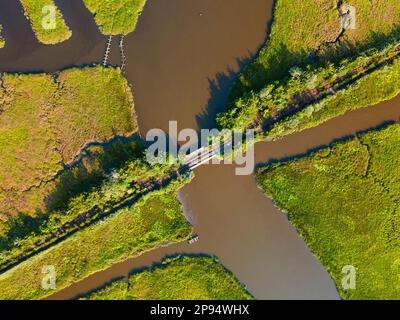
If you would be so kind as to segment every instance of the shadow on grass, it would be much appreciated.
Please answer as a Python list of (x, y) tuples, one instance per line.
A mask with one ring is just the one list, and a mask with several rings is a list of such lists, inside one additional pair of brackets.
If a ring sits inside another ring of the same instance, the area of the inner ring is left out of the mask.
[(69, 200), (80, 194), (90, 191), (93, 188), (101, 185), (105, 178), (112, 170), (121, 168), (128, 162), (142, 157), (145, 149), (145, 145), (140, 139), (138, 135), (130, 137), (116, 137), (105, 143), (94, 142), (86, 146), (78, 160), (71, 165), (65, 167), (58, 175), (55, 179), (57, 183), (56, 189), (46, 197), (46, 211), (49, 212), (65, 208)]
[(138, 136), (134, 136), (129, 138), (123, 137), (117, 137), (106, 143), (93, 143), (87, 146), (82, 153), (80, 159), (76, 161), (73, 165), (67, 167), (55, 177), (53, 181), (56, 185), (54, 190), (46, 197), (46, 208), (45, 212), (37, 210), (34, 217), (22, 212), (11, 218), (4, 223), (5, 234), (0, 237), (0, 251), (11, 249), (19, 241), (32, 234), (39, 234), (48, 221), (53, 211), (66, 209), (70, 200), (79, 195), (88, 192), (93, 189), (100, 186), (112, 170), (121, 168), (128, 162), (142, 157), (145, 147), (144, 143), (140, 141)]
[[(398, 40), (400, 37), (400, 25), (389, 34), (371, 31), (366, 40), (353, 43), (342, 39), (339, 43), (322, 45), (322, 50), (318, 53), (316, 48), (312, 50), (302, 50), (290, 51), (286, 45), (281, 43), (272, 48), (270, 47), (268, 41), (260, 51), (257, 57), (245, 68), (232, 89), (229, 98), (230, 103), (252, 90), (257, 91), (263, 88), (267, 84), (287, 77), (290, 69), (295, 66), (303, 68), (308, 65), (312, 65), (316, 67), (324, 66), (327, 62), (338, 63), (344, 59), (353, 57), (371, 48), (381, 49), (389, 42)], [(265, 60), (262, 60), (262, 56), (265, 56)]]

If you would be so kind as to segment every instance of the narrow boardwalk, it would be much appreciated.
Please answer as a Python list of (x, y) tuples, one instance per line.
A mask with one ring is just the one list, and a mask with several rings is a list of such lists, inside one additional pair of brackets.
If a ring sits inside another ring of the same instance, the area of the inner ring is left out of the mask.
[(106, 51), (105, 52), (103, 62), (103, 66), (106, 66), (108, 62), (111, 49), (112, 42), (113, 38), (113, 36), (109, 36), (107, 43)]
[(227, 140), (218, 142), (209, 146), (203, 147), (197, 150), (186, 156), (184, 160), (184, 164), (189, 167), (190, 170), (193, 170), (202, 165), (208, 163), (213, 159), (223, 154), (225, 149), (232, 149), (232, 137), (229, 137)]
[(125, 68), (127, 63), (127, 59), (126, 58), (124, 44), (125, 36), (123, 35), (121, 35), (119, 44), (121, 60), (121, 71), (124, 73)]
[[(120, 51), (121, 63), (121, 72), (124, 73), (126, 65), (127, 65), (127, 60), (125, 52), (125, 45), (124, 40), (125, 42), (125, 35), (121, 35), (120, 38), (118, 45)], [(111, 51), (112, 42), (113, 40), (113, 36), (109, 36), (107, 41), (106, 48), (103, 59), (103, 66), (106, 66), (108, 63)]]

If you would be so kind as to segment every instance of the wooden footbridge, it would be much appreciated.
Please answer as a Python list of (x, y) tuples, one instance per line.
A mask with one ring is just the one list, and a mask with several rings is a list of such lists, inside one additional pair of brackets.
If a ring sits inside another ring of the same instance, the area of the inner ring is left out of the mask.
[[(232, 134), (227, 137), (222, 142), (219, 137), (219, 141), (208, 146), (201, 147), (201, 148), (184, 157), (183, 164), (187, 166), (191, 171), (202, 165), (209, 162), (213, 159), (218, 157), (224, 154), (226, 150), (232, 150)], [(124, 45), (125, 36), (121, 35), (119, 43), (120, 54), (121, 58), (121, 71), (124, 72), (127, 62)], [(106, 48), (103, 61), (103, 65), (106, 66), (108, 63), (110, 53), (113, 39), (113, 36), (109, 36), (107, 42)]]
[[(118, 44), (120, 52), (121, 62), (121, 71), (124, 72), (127, 62), (125, 51), (125, 46), (124, 44), (125, 36), (121, 34), (120, 39), (119, 44)], [(106, 48), (103, 59), (103, 66), (105, 66), (108, 64), (109, 58), (111, 52), (111, 48), (113, 39), (113, 35), (110, 35), (107, 41)]]
[(106, 50), (104, 55), (103, 62), (103, 66), (106, 66), (108, 64), (109, 56), (111, 51), (111, 47), (113, 38), (113, 36), (109, 36), (107, 42)]
[(223, 141), (219, 141), (216, 143), (201, 148), (191, 153), (184, 158), (183, 163), (184, 165), (188, 166), (191, 171), (202, 165), (208, 163), (213, 159), (218, 157), (224, 154), (225, 150), (232, 150), (232, 136)]

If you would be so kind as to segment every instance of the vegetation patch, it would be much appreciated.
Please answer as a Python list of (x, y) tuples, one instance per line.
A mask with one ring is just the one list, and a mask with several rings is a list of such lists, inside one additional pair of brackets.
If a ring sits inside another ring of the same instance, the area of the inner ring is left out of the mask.
[(150, 165), (142, 156), (143, 145), (139, 142), (125, 143), (120, 142), (106, 148), (94, 148), (90, 151), (91, 155), (80, 164), (65, 172), (55, 183), (61, 187), (52, 192), (51, 209), (48, 213), (32, 217), (21, 214), (5, 222), (3, 230), (0, 236), (0, 272), (16, 265), (42, 251), (51, 247), (75, 233), (111, 215), (123, 207), (128, 206), (149, 193), (164, 188), (177, 179), (191, 179), (178, 165)]
[[(21, 75), (17, 74), (5, 74), (1, 75), (0, 100), (0, 146), (2, 151), (0, 155), (0, 220), (5, 221), (21, 212), (33, 216), (46, 211), (49, 189), (54, 189), (53, 178), (75, 159), (88, 142), (93, 141), (105, 142), (117, 135), (130, 135), (138, 131), (133, 108), (133, 98), (129, 85), (118, 69), (98, 67), (65, 70), (54, 77), (44, 74)], [(4, 227), (0, 223), (0, 231)]]
[[(291, 0), (287, 1), (279, 0), (275, 4), (274, 19), (269, 39), (257, 58), (244, 71), (231, 93), (231, 99), (227, 111), (218, 115), (217, 122), (221, 128), (240, 129), (253, 128), (257, 130), (261, 139), (275, 139), (294, 132), (317, 125), (353, 109), (370, 106), (392, 98), (399, 93), (399, 86), (396, 80), (399, 66), (398, 54), (400, 3), (396, 1), (373, 1), (357, 0), (352, 2), (325, 0)], [(343, 16), (347, 3), (356, 9), (356, 29), (343, 29)]]
[(59, 88), (55, 118), (60, 147), (65, 162), (67, 163), (73, 160), (76, 156), (77, 151), (83, 148), (89, 141), (106, 141), (114, 136), (129, 135), (138, 131), (136, 117), (133, 107), (134, 102), (128, 82), (122, 77), (119, 69), (97, 67), (93, 68), (72, 69), (61, 72), (58, 78)]
[[(121, 209), (104, 221), (99, 222), (74, 234), (64, 241), (22, 263), (10, 270), (0, 275), (0, 299), (12, 300), (17, 299), (39, 299), (50, 295), (86, 277), (95, 272), (106, 268), (113, 264), (141, 254), (158, 246), (164, 246), (187, 239), (192, 232), (192, 228), (185, 219), (182, 213), (182, 206), (177, 199), (177, 191), (187, 180), (175, 180), (169, 186), (143, 197), (140, 201), (130, 206)], [(45, 290), (42, 286), (43, 274), (41, 269), (45, 266), (53, 266), (56, 271), (56, 290)]]
[(400, 87), (397, 81), (400, 66), (399, 57), (400, 46), (396, 40), (379, 49), (370, 49), (357, 57), (345, 59), (337, 63), (327, 63), (322, 67), (317, 67), (310, 65), (303, 69), (295, 67), (290, 70), (290, 76), (278, 81), (269, 84), (259, 92), (251, 91), (235, 101), (227, 111), (218, 115), (217, 121), (220, 127), (236, 129), (255, 128), (267, 139), (274, 139), (321, 123), (331, 118), (342, 114), (350, 110), (373, 105), (396, 96), (400, 91)]
[(0, 147), (2, 151), (0, 155), (0, 205), (1, 211), (0, 215), (2, 220), (7, 220), (15, 210), (27, 210), (36, 200), (25, 198), (22, 194), (50, 179), (58, 170), (62, 169), (61, 157), (57, 150), (57, 142), (54, 122), (51, 115), (54, 107), (54, 97), (57, 87), (51, 76), (42, 74), (25, 76), (26, 75), (10, 75), (4, 74), (1, 79), (2, 87), (0, 91), (1, 100), (0, 125)]
[[(257, 170), (257, 178), (260, 186), (285, 212), (289, 212), (289, 218), (312, 250), (332, 276), (342, 297), (346, 299), (398, 299), (400, 292), (400, 213), (399, 209), (400, 161), (400, 126), (395, 124), (382, 129), (362, 134), (349, 140), (340, 142), (304, 157), (281, 163), (270, 164)], [(356, 290), (347, 290), (341, 285), (345, 275), (342, 271), (344, 266), (353, 266), (356, 270)]]
[[(379, 1), (357, 0), (348, 1), (336, 0), (277, 0), (275, 5), (273, 23), (268, 40), (253, 63), (249, 65), (240, 77), (232, 92), (232, 101), (252, 90), (258, 91), (270, 83), (285, 77), (290, 69), (295, 66), (303, 68), (311, 62), (317, 64), (330, 60), (340, 60), (345, 57), (355, 55), (371, 47), (384, 45), (388, 38), (399, 34), (400, 1), (394, 0)], [(348, 4), (354, 6), (356, 10), (356, 30), (349, 29), (342, 33), (342, 25), (341, 10), (342, 4)]]
[(381, 102), (395, 98), (400, 92), (400, 83), (398, 80), (400, 76), (400, 60), (397, 58), (388, 64), (382, 66), (380, 69), (366, 75), (346, 87), (323, 99), (307, 106), (302, 110), (289, 117), (282, 119), (274, 124), (265, 134), (268, 139), (274, 139), (292, 133), (316, 126), (330, 119), (344, 114), (349, 111), (353, 110), (377, 105)]
[(26, 17), (30, 20), (32, 28), (38, 40), (44, 44), (56, 44), (67, 40), (71, 37), (72, 33), (65, 21), (62, 14), (55, 4), (53, 0), (20, 0), (25, 12)]
[(97, 24), (104, 35), (116, 35), (120, 34), (125, 35), (134, 31), (140, 15), (145, 5), (146, 0), (83, 0), (86, 6), (94, 16)]
[(124, 280), (116, 281), (106, 287), (86, 296), (84, 299), (91, 300), (248, 300), (253, 298), (232, 274), (221, 265), (217, 259), (206, 257), (192, 257), (184, 256), (165, 260), (162, 265), (131, 275), (128, 281)]

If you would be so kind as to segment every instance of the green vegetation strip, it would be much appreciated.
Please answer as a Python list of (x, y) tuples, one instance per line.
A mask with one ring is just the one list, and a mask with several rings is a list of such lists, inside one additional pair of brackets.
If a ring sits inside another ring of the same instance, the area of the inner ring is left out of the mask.
[[(342, 58), (357, 54), (369, 48), (384, 44), (387, 38), (399, 34), (400, 1), (396, 0), (377, 1), (357, 0), (348, 1), (328, 0), (276, 0), (274, 11), (273, 23), (268, 40), (255, 61), (244, 71), (232, 92), (232, 98), (237, 99), (252, 90), (258, 91), (270, 83), (285, 77), (290, 69), (295, 66), (305, 67), (312, 56), (317, 64), (329, 60)], [(338, 2), (354, 6), (356, 10), (356, 30), (348, 29), (339, 37), (342, 31), (342, 19), (339, 14)]]
[[(45, 199), (55, 189), (52, 178), (78, 157), (80, 152), (88, 142), (107, 142), (116, 135), (127, 136), (138, 132), (131, 88), (118, 69), (97, 66), (80, 69), (76, 68), (63, 71), (54, 76), (46, 74), (3, 74), (0, 78), (0, 150), (0, 205), (0, 220), (5, 221), (19, 212), (31, 215), (46, 212), (49, 199)], [(0, 234), (2, 229), (2, 222), (0, 222)]]
[[(141, 151), (144, 147), (139, 143), (133, 143), (129, 148), (122, 143), (113, 146), (114, 149), (121, 148), (120, 153), (108, 154), (105, 150), (93, 151), (90, 158), (85, 159), (84, 163), (65, 172), (57, 181), (60, 187), (53, 195), (53, 210), (46, 214), (39, 215), (35, 218), (22, 214), (8, 220), (4, 224), (3, 231), (0, 235), (0, 272), (11, 267), (48, 248), (74, 233), (85, 228), (115, 212), (119, 208), (133, 203), (145, 195), (155, 190), (159, 190), (169, 184), (173, 179), (190, 178), (190, 175), (180, 174), (178, 178), (178, 166), (160, 165), (150, 165), (143, 158)], [(123, 157), (130, 158), (121, 168), (107, 169), (111, 165), (116, 165), (113, 161), (117, 156), (120, 163), (124, 162)], [(88, 169), (92, 173), (86, 173)]]
[(97, 24), (104, 35), (116, 35), (121, 34), (125, 35), (134, 31), (140, 15), (145, 5), (146, 0), (83, 0), (86, 6), (94, 16)]
[(267, 139), (273, 139), (319, 125), (330, 119), (344, 114), (349, 111), (353, 110), (377, 105), (381, 102), (392, 99), (400, 94), (400, 61), (397, 57), (394, 61), (371, 73), (364, 76), (359, 80), (330, 96), (315, 103), (309, 105), (299, 112), (285, 119), (283, 119), (272, 126), (269, 131), (265, 133)]
[[(186, 239), (190, 236), (192, 229), (185, 219), (182, 213), (182, 206), (177, 199), (177, 191), (183, 185), (184, 181), (176, 181), (166, 188), (152, 193), (130, 207), (122, 209), (107, 219), (81, 231), (48, 250), (37, 255), (14, 268), (0, 275), (0, 299), (39, 299), (50, 295), (84, 278), (97, 271), (107, 268), (113, 264), (141, 254), (159, 246), (163, 246)], [(41, 272), (45, 266), (54, 266), (56, 273), (56, 290), (46, 290), (41, 286), (45, 275)]]
[(62, 71), (57, 78), (59, 85), (58, 99), (56, 103), (55, 120), (57, 124), (63, 158), (66, 163), (72, 161), (76, 156), (77, 151), (89, 141), (105, 141), (114, 136), (130, 135), (137, 132), (138, 128), (134, 108), (134, 102), (130, 86), (127, 81), (121, 74), (120, 70), (116, 68), (106, 68), (98, 66), (89, 68), (80, 69), (76, 68)]
[(400, 68), (399, 49), (399, 42), (388, 43), (383, 49), (371, 49), (356, 58), (346, 59), (336, 64), (328, 63), (323, 67), (308, 66), (304, 71), (297, 67), (290, 70), (290, 77), (284, 79), (268, 85), (258, 93), (252, 91), (237, 99), (233, 105), (225, 112), (218, 115), (219, 127), (241, 129), (251, 127), (256, 128), (260, 131), (267, 130), (264, 134), (266, 139), (273, 139), (320, 124), (329, 119), (354, 109), (370, 106), (395, 97), (400, 91), (400, 86), (397, 80)]
[(331, 118), (341, 115), (350, 110), (373, 105), (392, 98), (399, 93), (398, 76), (399, 63), (397, 56), (400, 25), (400, 3), (395, 0), (382, 2), (376, 1), (355, 0), (350, 3), (356, 10), (356, 29), (342, 30), (342, 16), (346, 2), (326, 0), (276, 0), (273, 23), (268, 41), (256, 59), (244, 71), (231, 93), (231, 100), (227, 111), (218, 115), (217, 122), (221, 128), (239, 129), (254, 128), (258, 130), (260, 139), (276, 139), (288, 134), (321, 124)]
[(61, 12), (56, 6), (53, 0), (20, 0), (25, 12), (26, 17), (30, 20), (34, 33), (39, 41), (44, 44), (56, 44), (64, 41), (70, 38), (72, 34), (71, 31), (65, 22)]
[[(342, 297), (346, 299), (398, 299), (400, 295), (400, 223), (399, 196), (400, 188), (400, 126), (396, 124), (377, 131), (362, 134), (350, 140), (340, 142), (305, 157), (282, 163), (271, 164), (256, 171), (259, 185), (285, 212), (289, 212), (289, 218), (314, 253), (328, 270), (335, 282)], [(341, 270), (346, 266), (354, 266), (356, 270), (356, 290), (347, 290), (341, 286), (345, 275)]]
[(116, 281), (106, 287), (83, 298), (89, 300), (245, 300), (252, 299), (252, 297), (232, 274), (221, 265), (218, 260), (207, 257), (190, 257), (184, 256), (165, 260), (162, 265), (135, 274), (130, 277), (128, 281), (124, 280)]

